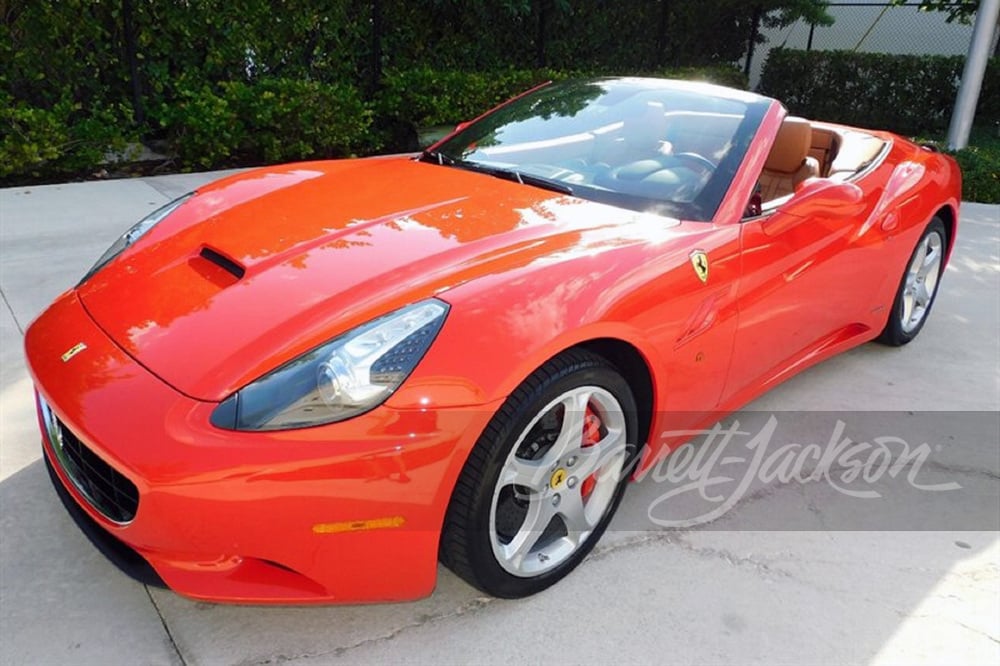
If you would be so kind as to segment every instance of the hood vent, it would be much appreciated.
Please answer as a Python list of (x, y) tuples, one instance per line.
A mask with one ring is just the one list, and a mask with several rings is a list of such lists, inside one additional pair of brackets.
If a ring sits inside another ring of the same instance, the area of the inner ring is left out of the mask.
[(237, 279), (241, 279), (245, 275), (246, 269), (242, 265), (211, 248), (206, 246), (201, 249), (200, 256), (226, 271)]

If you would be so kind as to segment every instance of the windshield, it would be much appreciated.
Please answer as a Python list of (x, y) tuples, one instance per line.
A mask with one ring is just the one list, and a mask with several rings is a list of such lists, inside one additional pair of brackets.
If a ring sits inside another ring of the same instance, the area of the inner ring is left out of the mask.
[(704, 222), (713, 218), (762, 120), (770, 101), (754, 95), (703, 84), (653, 79), (608, 79), (592, 81), (571, 81), (548, 85), (498, 109), (421, 155), (424, 160), (451, 167), (468, 168), (626, 208)]

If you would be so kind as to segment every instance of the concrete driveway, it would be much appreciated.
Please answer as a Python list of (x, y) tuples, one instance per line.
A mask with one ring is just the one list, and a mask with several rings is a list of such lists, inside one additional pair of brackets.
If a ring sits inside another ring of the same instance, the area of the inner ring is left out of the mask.
[(887, 434), (933, 452), (915, 479), (879, 477), (863, 485), (880, 497), (857, 497), (845, 492), (844, 468), (812, 483), (764, 479), (746, 455), (717, 458), (713, 479), (751, 477), (748, 485), (730, 489), (735, 501), (711, 521), (691, 520), (720, 508), (719, 501), (681, 490), (695, 472), (665, 466), (631, 487), (614, 525), (592, 556), (570, 577), (543, 594), (520, 602), (486, 599), (443, 568), (434, 595), (416, 603), (357, 607), (277, 608), (220, 606), (192, 601), (132, 582), (106, 561), (71, 522), (50, 485), (40, 458), (31, 386), (22, 357), (22, 331), (55, 296), (78, 279), (101, 252), (133, 221), (177, 195), (221, 175), (214, 173), (0, 190), (0, 364), (0, 663), (59, 664), (496, 663), (977, 663), (1000, 664), (1000, 544), (998, 540), (1000, 368), (1000, 206), (965, 205), (959, 242), (931, 320), (918, 340), (903, 350), (866, 345), (795, 377), (737, 415), (745, 432), (759, 432), (773, 415), (788, 442), (826, 442), (839, 421), (857, 441)]

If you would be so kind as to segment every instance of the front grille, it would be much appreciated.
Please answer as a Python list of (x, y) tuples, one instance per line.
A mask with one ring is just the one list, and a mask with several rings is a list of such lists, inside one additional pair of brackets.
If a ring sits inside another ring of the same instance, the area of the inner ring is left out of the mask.
[(48, 437), (61, 467), (77, 489), (95, 509), (116, 523), (128, 523), (135, 517), (139, 500), (138, 490), (134, 484), (108, 464), (89, 448), (53, 414), (43, 401), (41, 405), (48, 432)]
[(73, 497), (55, 471), (51, 457), (47, 455), (43, 457), (50, 479), (57, 494), (70, 516), (93, 545), (113, 564), (126, 574), (141, 583), (163, 588), (168, 587), (147, 561), (136, 551), (108, 531), (85, 511)]

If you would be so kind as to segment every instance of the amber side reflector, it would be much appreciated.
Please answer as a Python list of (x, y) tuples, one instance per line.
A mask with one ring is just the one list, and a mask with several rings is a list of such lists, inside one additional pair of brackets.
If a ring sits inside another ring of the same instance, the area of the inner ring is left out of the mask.
[(401, 516), (393, 516), (366, 520), (347, 521), (328, 523), (320, 523), (313, 525), (312, 531), (317, 534), (331, 534), (379, 529), (396, 528), (403, 526), (406, 520)]

